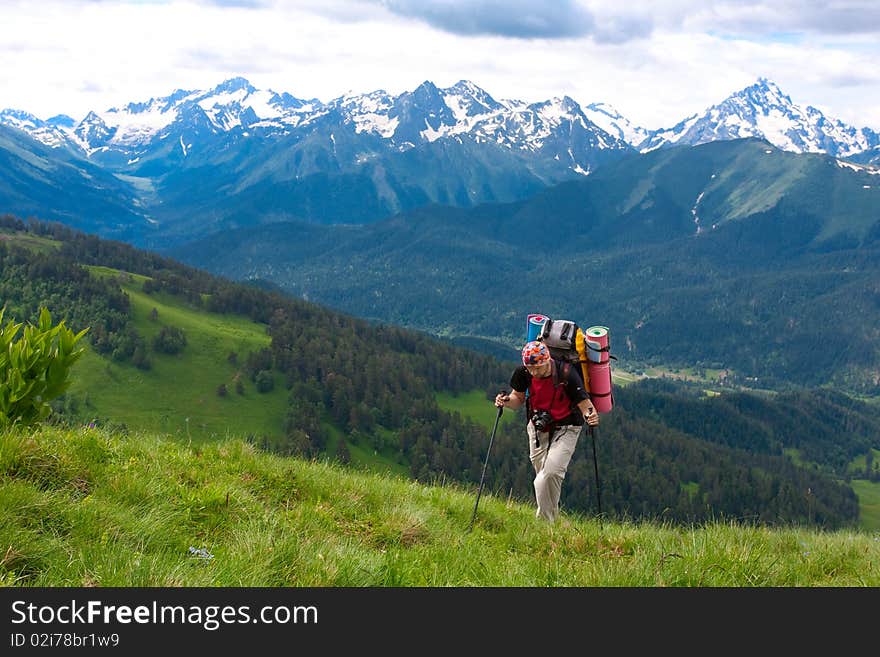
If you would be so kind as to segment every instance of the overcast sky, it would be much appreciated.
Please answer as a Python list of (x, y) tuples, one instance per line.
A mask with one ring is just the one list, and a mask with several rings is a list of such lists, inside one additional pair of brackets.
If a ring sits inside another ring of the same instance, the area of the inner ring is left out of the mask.
[(720, 101), (764, 76), (774, 81), (796, 104), (813, 106), (858, 128), (867, 126), (880, 132), (880, 0), (786, 0), (762, 2), (751, 0), (188, 0), (0, 0), (0, 108), (24, 109), (44, 119), (62, 112), (80, 120), (87, 112), (168, 95), (176, 89), (208, 89), (233, 76), (245, 76), (257, 87), (327, 101), (347, 93), (364, 93), (380, 89), (396, 94), (416, 87), (426, 79), (443, 88), (468, 79), (498, 99), (515, 98), (531, 102), (569, 95), (582, 105), (605, 101), (642, 128), (665, 128)]

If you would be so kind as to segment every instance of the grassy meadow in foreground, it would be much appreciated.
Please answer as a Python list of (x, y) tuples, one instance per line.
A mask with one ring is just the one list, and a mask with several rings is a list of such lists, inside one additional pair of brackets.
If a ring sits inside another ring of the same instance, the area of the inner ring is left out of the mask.
[(554, 526), (536, 520), (532, 506), (483, 493), (473, 531), (468, 531), (477, 491), (456, 486), (424, 486), (400, 477), (359, 472), (325, 462), (311, 462), (265, 454), (237, 438), (198, 446), (146, 433), (120, 435), (101, 429), (63, 430), (46, 426), (35, 431), (11, 430), (0, 436), (0, 581), (7, 586), (404, 586), (655, 587), (880, 586), (880, 537), (876, 533), (744, 526), (722, 522), (690, 527), (565, 516)]

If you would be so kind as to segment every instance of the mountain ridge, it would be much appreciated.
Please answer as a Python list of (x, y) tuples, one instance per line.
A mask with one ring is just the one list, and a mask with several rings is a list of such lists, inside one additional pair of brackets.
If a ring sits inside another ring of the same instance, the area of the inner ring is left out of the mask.
[[(343, 120), (356, 123), (359, 131), (372, 131), (402, 147), (447, 135), (474, 131), (482, 138), (492, 138), (500, 114), (508, 122), (518, 113), (550, 105), (572, 105), (589, 123), (611, 137), (613, 148), (615, 139), (641, 151), (683, 143), (693, 145), (711, 140), (750, 137), (764, 138), (780, 148), (797, 152), (824, 152), (837, 157), (859, 156), (880, 145), (880, 134), (866, 126), (857, 128), (825, 115), (815, 107), (798, 105), (772, 81), (762, 76), (752, 85), (731, 93), (725, 100), (668, 128), (649, 129), (635, 124), (606, 103), (597, 100), (583, 107), (567, 96), (530, 103), (518, 100), (496, 100), (486, 91), (467, 79), (442, 89), (427, 79), (415, 89), (394, 96), (380, 89), (369, 92), (348, 94), (323, 102), (315, 98), (300, 99), (288, 93), (256, 88), (244, 77), (232, 77), (207, 90), (176, 90), (169, 95), (101, 111), (92, 110), (78, 125), (84, 128), (99, 121), (106, 127), (102, 134), (92, 135), (69, 126), (71, 119), (43, 121), (23, 110), (6, 109), (0, 112), (0, 122), (26, 130), (50, 145), (57, 146), (68, 136), (77, 134), (76, 144), (91, 154), (104, 147), (137, 145), (149, 140), (176, 121), (183, 107), (199, 105), (216, 131), (228, 131), (237, 127), (259, 129), (291, 129), (312, 123), (332, 110), (338, 110)], [(515, 147), (523, 148), (522, 140), (513, 140)]]
[[(416, 89), (393, 95), (381, 91), (343, 96), (328, 103), (255, 88), (247, 79), (238, 76), (207, 90), (176, 90), (169, 95), (89, 114), (75, 125), (62, 115), (46, 122), (17, 110), (0, 111), (0, 122), (22, 135), (17, 147), (61, 160), (81, 174), (66, 180), (65, 193), (97, 196), (90, 167), (100, 167), (108, 181), (98, 187), (119, 187), (131, 200), (126, 212), (111, 204), (93, 208), (93, 231), (150, 247), (199, 239), (213, 232), (280, 221), (308, 221), (326, 224), (368, 223), (433, 203), (463, 207), (524, 199), (546, 187), (586, 177), (633, 154), (732, 139), (740, 135), (764, 138), (780, 149), (848, 154), (857, 166), (871, 166), (880, 151), (878, 135), (867, 129), (859, 131), (827, 119), (811, 107), (803, 111), (766, 78), (732, 96), (701, 118), (695, 115), (671, 130), (650, 132), (633, 125), (611, 107), (597, 102), (584, 108), (567, 95), (535, 103), (497, 99), (467, 79), (443, 89), (426, 79)], [(16, 178), (15, 193), (0, 194), (0, 209), (40, 216), (40, 207), (53, 208), (37, 173), (19, 160), (5, 175)], [(90, 217), (73, 209), (67, 220), (88, 231)], [(786, 128), (767, 137), (767, 126)]]

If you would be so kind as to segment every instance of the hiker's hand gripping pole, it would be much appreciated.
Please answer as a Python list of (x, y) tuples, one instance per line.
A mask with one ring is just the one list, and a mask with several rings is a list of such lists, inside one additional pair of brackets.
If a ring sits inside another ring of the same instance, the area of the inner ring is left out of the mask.
[[(504, 408), (503, 406), (497, 406), (497, 413), (490, 439), (482, 471), (479, 487), (473, 512), (468, 531), (469, 533), (471, 531), (474, 523), (481, 494), (484, 484), (484, 480), (492, 446), (499, 422), (503, 412)], [(502, 391), (499, 395), (507, 397), (507, 394)]]

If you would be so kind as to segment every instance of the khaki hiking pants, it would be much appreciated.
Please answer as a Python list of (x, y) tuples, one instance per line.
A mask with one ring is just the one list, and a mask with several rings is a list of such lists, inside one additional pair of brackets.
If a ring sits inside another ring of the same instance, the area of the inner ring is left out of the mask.
[(548, 448), (548, 440), (549, 434), (545, 432), (538, 434), (538, 446), (535, 441), (536, 431), (531, 420), (527, 425), (527, 432), (529, 440), (530, 460), (535, 470), (534, 486), (537, 505), (536, 516), (554, 522), (558, 514), (562, 485), (570, 461), (575, 450), (581, 429), (581, 426), (561, 426), (554, 432), (552, 443)]

